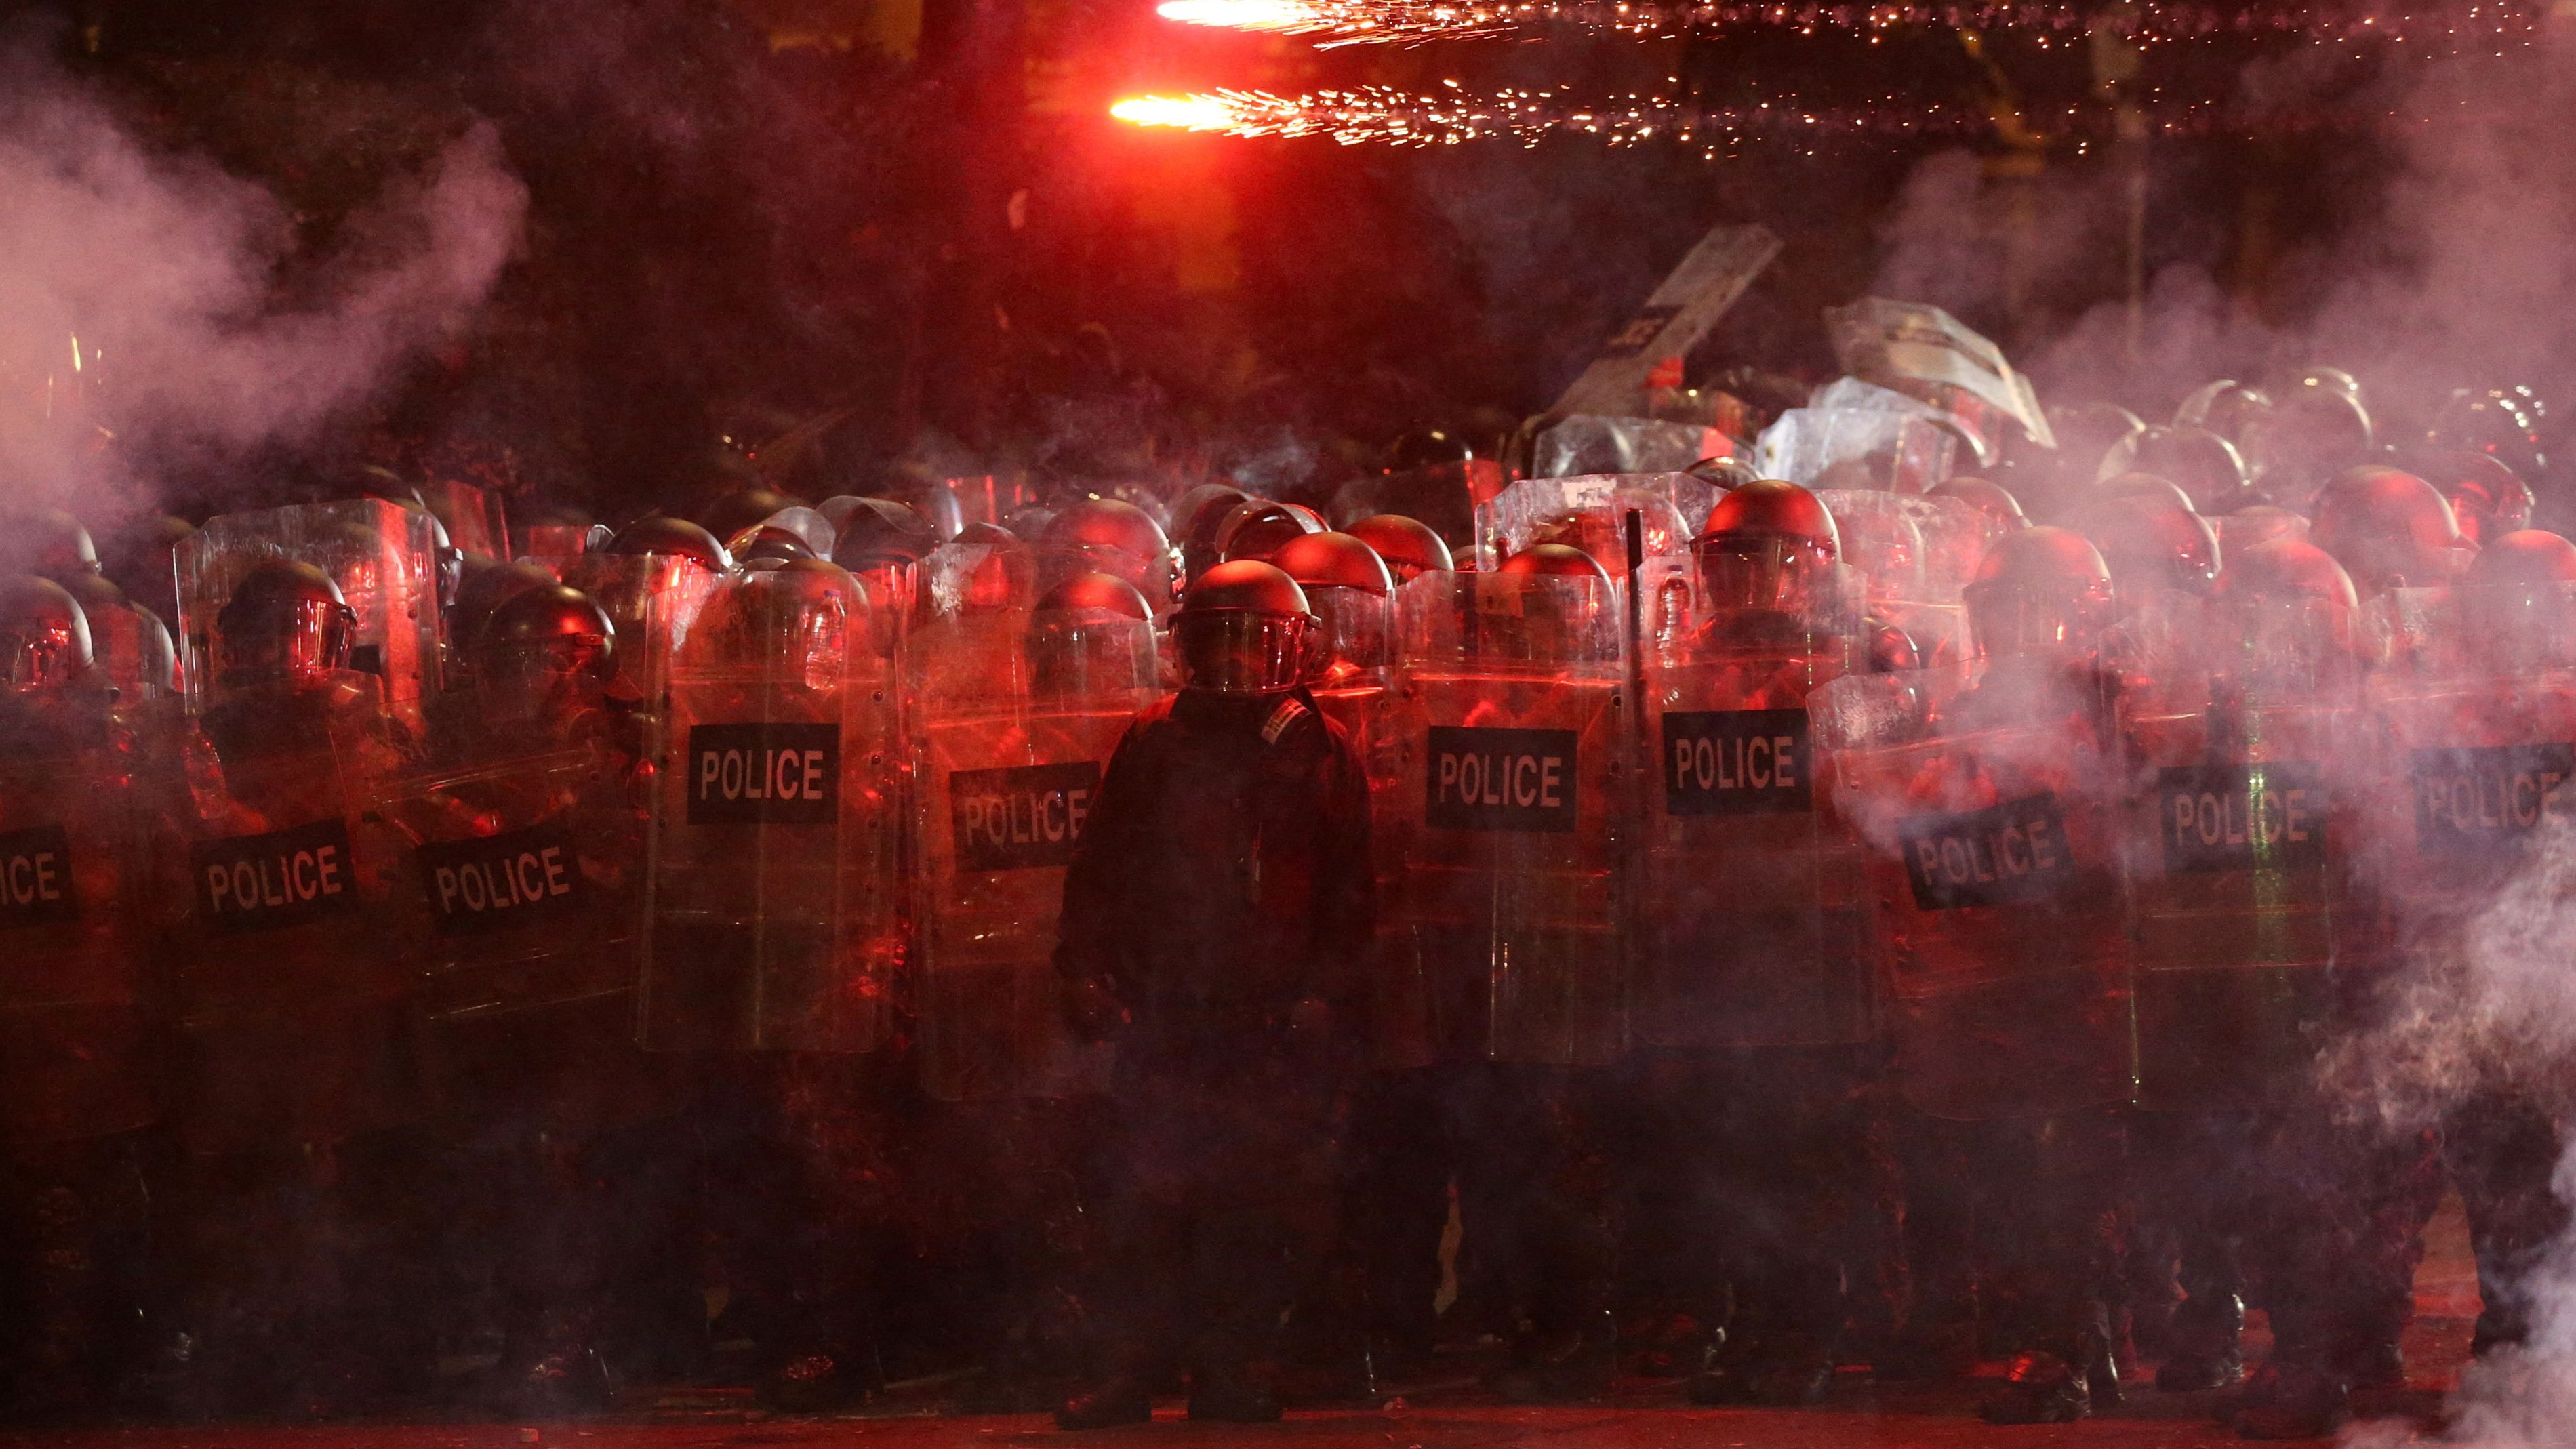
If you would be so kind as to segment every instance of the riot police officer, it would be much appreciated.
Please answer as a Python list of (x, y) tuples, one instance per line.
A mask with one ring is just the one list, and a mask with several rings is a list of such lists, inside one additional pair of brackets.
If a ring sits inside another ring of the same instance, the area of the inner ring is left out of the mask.
[[(2474, 975), (2472, 925), (2554, 812), (2542, 805), (2534, 765), (2576, 742), (2576, 703), (2565, 680), (2576, 619), (2576, 549), (2555, 535), (2528, 530), (2505, 535), (2472, 556), (2450, 528), (2450, 507), (2422, 480), (2386, 469), (2339, 479), (2321, 506), (2320, 541), (2331, 537), (2391, 589), (2400, 648), (2374, 685), (2375, 714), (2393, 748), (2375, 802), (2371, 888), (2390, 914), (2391, 946), (2361, 1005), (2360, 1027), (2401, 1034), (2431, 1000), (2447, 1008)], [(2240, 1422), (2270, 1423), (2281, 1437), (2334, 1423), (2350, 1394), (2402, 1380), (2399, 1340), (2413, 1302), (2401, 1287), (2423, 1251), (2421, 1234), (2446, 1171), (2467, 1209), (2483, 1301), (2472, 1345), (2478, 1354), (2523, 1341), (2531, 1330), (2532, 1278), (2565, 1224), (2565, 1208), (2548, 1185), (2560, 1152), (2558, 1129), (2524, 1063), (2492, 1061), (2450, 1089), (2434, 1124), (2394, 1132), (2359, 1183), (2413, 1182), (2413, 1202), (2378, 1191), (2359, 1200), (2358, 1266), (2322, 1278), (2318, 1352), (2263, 1402), (2250, 1390)], [(2482, 810), (2473, 802), (2520, 790), (2533, 808)], [(2419, 578), (2441, 579), (2457, 571), (2449, 587), (2405, 587)]]
[(1191, 584), (1174, 625), (1183, 690), (1139, 715), (1112, 757), (1067, 877), (1055, 959), (1079, 1031), (1116, 1040), (1115, 1135), (1102, 1302), (1104, 1358), (1095, 1387), (1059, 1412), (1067, 1429), (1143, 1421), (1157, 1377), (1187, 1366), (1194, 1418), (1272, 1420), (1280, 1406), (1264, 1375), (1276, 1325), (1310, 1261), (1328, 1188), (1334, 1033), (1348, 1028), (1374, 923), (1366, 780), (1342, 730), (1328, 721), (1302, 683), (1317, 624), (1301, 589), (1276, 567), (1249, 560), (1219, 564)]
[(1979, 1265), (1982, 1327), (2013, 1356), (2007, 1382), (1981, 1406), (1992, 1422), (2060, 1422), (2120, 1401), (2111, 1308), (2118, 1291), (2114, 1208), (2122, 1145), (2115, 1110), (2133, 1097), (2134, 1068), (2128, 1012), (2130, 962), (2118, 883), (2117, 810), (2125, 783), (2112, 726), (2119, 685), (2103, 650), (2115, 609), (2110, 570), (2083, 537), (2051, 526), (2006, 535), (1987, 553), (1965, 595), (1981, 659), (1962, 673), (1849, 679), (1825, 686), (1810, 712), (1838, 745), (1839, 803), (1875, 852), (1879, 917), (1893, 955), (1891, 1029), (1899, 1088), (1916, 1115), (1899, 1130), (1950, 1144), (1949, 1178), (1966, 1185)]
[[(784, 1408), (829, 1409), (869, 1390), (881, 1317), (871, 1271), (890, 1226), (887, 1113), (894, 1084), (886, 1059), (892, 977), (905, 940), (898, 661), (905, 618), (878, 609), (857, 577), (823, 559), (793, 559), (721, 578), (673, 655), (655, 779), (641, 1018), (647, 1049), (686, 1052), (693, 1093), (688, 1134), (711, 1214), (705, 1224), (732, 1289), (726, 1320), (759, 1346), (763, 1396)], [(882, 564), (887, 579), (909, 594), (909, 566)]]
[(1507, 1338), (1512, 1354), (1490, 1385), (1512, 1400), (1577, 1399), (1606, 1389), (1616, 1362), (1611, 1297), (1617, 1238), (1597, 1127), (1627, 1031), (1618, 900), (1628, 874), (1621, 830), (1630, 808), (1621, 768), (1627, 649), (1615, 589), (1602, 565), (1576, 546), (1543, 542), (1518, 551), (1491, 574), (1422, 574), (1398, 598), (1399, 665), (1405, 681), (1398, 783), (1383, 797), (1402, 808), (1402, 869), (1383, 885), (1391, 930), (1381, 957), (1382, 993), (1414, 1015), (1388, 1024), (1389, 1045), (1434, 1068), (1438, 1149), (1454, 1180), (1462, 1227), (1459, 1272), (1462, 1315)]
[(200, 534), (182, 546), (182, 577), (238, 578), (213, 619), (188, 618), (185, 633), (205, 641), (209, 669), (197, 738), (176, 751), (181, 779), (171, 783), (180, 852), (168, 885), (171, 1006), (182, 1040), (172, 1116), (191, 1163), (183, 1213), (191, 1266), (197, 1388), (221, 1408), (343, 1408), (416, 1391), (431, 1366), (422, 1305), (428, 1228), (409, 1189), (422, 1107), (410, 1020), (410, 983), (390, 932), (401, 844), (368, 810), (415, 750), (389, 713), (378, 678), (349, 669), (357, 617), (323, 569), (254, 548), (243, 534)]
[(983, 1409), (1054, 1408), (1078, 1350), (1079, 1248), (1088, 1203), (1082, 1172), (1101, 1126), (1110, 1051), (1067, 1032), (1053, 958), (1066, 871), (1090, 822), (1108, 760), (1130, 721), (1159, 695), (1156, 640), (1145, 598), (1123, 579), (1100, 573), (1074, 575), (1029, 605), (1027, 547), (1003, 535), (1001, 543), (951, 545), (961, 557), (931, 559), (935, 572), (963, 582), (928, 587), (936, 614), (913, 651), (923, 887), (915, 981), (916, 1069), (928, 1096), (915, 1185), (948, 1205), (930, 1240), (942, 1289), (986, 1365), (971, 1402)]
[(1720, 497), (1697, 541), (1687, 627), (1659, 631), (1647, 663), (1646, 863), (1639, 901), (1642, 966), (1636, 1036), (1649, 1069), (1639, 1075), (1675, 1135), (1632, 1173), (1677, 1179), (1671, 1192), (1692, 1220), (1675, 1238), (1676, 1253), (1699, 1259), (1693, 1317), (1716, 1329), (1688, 1389), (1695, 1402), (1813, 1403), (1831, 1380), (1848, 1312), (1844, 1283), (1869, 1281), (1864, 1229), (1872, 1214), (1868, 1088), (1875, 1073), (1878, 973), (1866, 911), (1865, 856), (1840, 831), (1818, 782), (1804, 706), (1810, 690), (1869, 665), (1861, 637), (1863, 585), (1841, 562), (1833, 517), (1804, 487), (1768, 479), (1745, 484)]
[(2394, 467), (2367, 464), (2338, 473), (2318, 492), (2310, 540), (2337, 559), (2365, 599), (2394, 589), (2436, 587), (2456, 580), (2476, 551), (2476, 544), (2463, 535), (2449, 503), (2430, 482)]
[(121, 589), (101, 574), (80, 573), (59, 581), (81, 606), (84, 616), (90, 621), (96, 668), (105, 682), (117, 690), (120, 703), (133, 704), (167, 697), (177, 688), (175, 646), (163, 621), (149, 610), (127, 598)]
[[(2248, 1403), (2273, 1395), (2292, 1364), (2313, 1364), (2330, 1350), (2319, 1330), (2319, 1301), (2359, 1249), (2337, 1211), (2367, 1195), (2348, 1133), (2339, 1132), (2310, 1082), (2316, 1044), (2344, 1018), (2335, 997), (2376, 944), (2369, 910), (2352, 888), (2374, 755), (2362, 712), (2357, 595), (2341, 568), (2317, 547), (2278, 537), (2230, 553), (2209, 600), (2169, 595), (2138, 632), (2151, 685), (2125, 703), (2122, 732), (2141, 771), (2126, 857), (2135, 924), (2143, 1139), (2161, 1171), (2141, 1192), (2142, 1218), (2173, 1223), (2182, 1298), (2165, 1326), (2159, 1388), (2190, 1391), (2226, 1386), (2241, 1374), (2242, 1295), (2252, 1286), (2271, 1311), (2276, 1347)], [(2254, 1241), (2257, 1284), (2239, 1252)]]
[(1136, 505), (1115, 499), (1091, 498), (1071, 503), (1046, 521), (1038, 538), (1041, 589), (1049, 588), (1075, 574), (1101, 571), (1123, 579), (1143, 593), (1158, 617), (1171, 610), (1179, 561), (1161, 525)]
[(143, 850), (136, 750), (109, 708), (116, 695), (94, 675), (85, 614), (62, 587), (33, 576), (0, 577), (0, 921), (8, 930), (12, 964), (0, 995), (0, 1219), (9, 1293), (0, 1316), (12, 1370), (0, 1388), (11, 1416), (42, 1418), (100, 1408), (132, 1347), (135, 1327), (148, 1302), (144, 1131), (157, 1117), (155, 1084), (147, 1072)]
[[(432, 762), (390, 790), (385, 812), (411, 841), (406, 908), (425, 929), (410, 936), (424, 973), (420, 1008), (428, 1083), (445, 1143), (451, 1266), (469, 1268), (486, 1255), (499, 1292), (504, 1350), (486, 1386), (496, 1404), (519, 1412), (603, 1405), (612, 1379), (601, 1337), (620, 1271), (644, 1269), (646, 1282), (667, 1282), (625, 1225), (652, 1221), (672, 1208), (640, 1139), (676, 1108), (671, 1062), (638, 1052), (633, 1031), (645, 861), (644, 724), (633, 707), (610, 696), (617, 636), (605, 612), (577, 589), (546, 582), (525, 587), (498, 603), (463, 650), (465, 686), (441, 698), (429, 743)], [(646, 1317), (668, 1317), (667, 1303), (632, 1304)]]
[(1416, 519), (1401, 515), (1379, 514), (1354, 522), (1346, 532), (1365, 543), (1378, 554), (1399, 583), (1408, 583), (1424, 572), (1447, 572), (1454, 567), (1451, 550), (1438, 533)]
[(2187, 426), (2149, 426), (2114, 446), (2101, 463), (2101, 476), (2106, 479), (2134, 471), (2169, 479), (2182, 489), (2194, 508), (2206, 514), (2224, 513), (2247, 502), (2248, 475), (2245, 461), (2233, 443), (2204, 428)]

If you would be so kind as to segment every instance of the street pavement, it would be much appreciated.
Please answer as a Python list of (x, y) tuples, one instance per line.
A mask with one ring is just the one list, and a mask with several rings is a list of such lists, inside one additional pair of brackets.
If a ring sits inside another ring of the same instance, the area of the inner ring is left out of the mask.
[[(1000, 1449), (1014, 1445), (1159, 1449), (1292, 1444), (1299, 1449), (1489, 1449), (1525, 1445), (1557, 1449), (2007, 1449), (2211, 1449), (2245, 1443), (2214, 1418), (2223, 1394), (2161, 1395), (2142, 1372), (2119, 1410), (2066, 1426), (1994, 1427), (1977, 1420), (1972, 1408), (1987, 1382), (1878, 1387), (1860, 1373), (1846, 1373), (1819, 1406), (1801, 1410), (1699, 1409), (1684, 1404), (1675, 1381), (1627, 1380), (1600, 1402), (1540, 1408), (1503, 1406), (1477, 1388), (1472, 1374), (1405, 1386), (1402, 1395), (1373, 1406), (1295, 1410), (1278, 1426), (1189, 1424), (1178, 1400), (1161, 1405), (1151, 1425), (1079, 1435), (1058, 1434), (1044, 1415), (968, 1415), (949, 1412), (958, 1384), (901, 1385), (865, 1412), (824, 1417), (767, 1416), (741, 1391), (695, 1389), (638, 1393), (598, 1420), (536, 1424), (427, 1422), (105, 1429), (10, 1438), (60, 1449), (793, 1449), (861, 1445), (869, 1449)], [(2465, 1232), (2455, 1200), (2434, 1224), (2417, 1284), (2418, 1314), (2408, 1338), (2409, 1385), (2356, 1408), (2396, 1432), (2381, 1442), (2438, 1438), (2442, 1400), (2465, 1357), (2478, 1303)], [(2249, 1360), (2269, 1345), (2258, 1313), (2248, 1335)]]

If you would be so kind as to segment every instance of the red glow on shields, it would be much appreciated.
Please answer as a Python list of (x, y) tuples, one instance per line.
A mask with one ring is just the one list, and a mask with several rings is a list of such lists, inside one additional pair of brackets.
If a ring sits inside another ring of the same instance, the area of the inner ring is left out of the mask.
[(1119, 101), (1110, 110), (1117, 119), (1141, 126), (1177, 128), (1198, 131), (1222, 131), (1234, 129), (1241, 119), (1234, 108), (1220, 97), (1202, 94), (1186, 96), (1140, 96)]

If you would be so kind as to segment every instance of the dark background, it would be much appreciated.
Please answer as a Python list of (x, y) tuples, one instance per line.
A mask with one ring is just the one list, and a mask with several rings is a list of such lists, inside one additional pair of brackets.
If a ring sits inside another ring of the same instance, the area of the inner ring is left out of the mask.
[[(1714, 222), (1758, 220), (1783, 237), (1785, 253), (1691, 360), (1695, 380), (1779, 392), (1747, 370), (1813, 380), (1831, 372), (1817, 313), (1884, 284), (1950, 307), (2022, 359), (2131, 284), (2120, 176), (2141, 163), (2149, 180), (2144, 272), (2189, 264), (2244, 316), (2295, 323), (2310, 257), (2368, 210), (2384, 161), (2364, 134), (2255, 122), (2227, 134), (2159, 138), (2146, 152), (2020, 135), (2011, 108), (2141, 97), (2228, 97), (2247, 66), (2275, 63), (2294, 43), (2246, 40), (2151, 48), (2140, 75), (2106, 90), (2086, 45), (1922, 28), (1884, 40), (1754, 29), (1718, 38), (1639, 42), (1591, 35), (1320, 51), (1301, 41), (1176, 27), (1139, 0), (95, 0), (0, 8), (110, 93), (162, 144), (204, 150), (284, 195), (317, 250), (340, 219), (477, 117), (494, 120), (532, 199), (525, 245), (475, 329), (397, 379), (380, 411), (311, 446), (384, 454), (611, 520), (692, 497), (740, 470), (736, 454), (823, 412), (841, 416), (785, 482), (811, 497), (876, 488), (911, 471), (1191, 481), (1213, 470), (1282, 490), (1374, 469), (1392, 438), (1425, 424), (1491, 437), (1547, 405), (1695, 239)], [(1106, 118), (1117, 96), (1225, 84), (1289, 91), (1357, 81), (1662, 89), (1665, 75), (1711, 105), (1785, 96), (1836, 110), (1941, 105), (2007, 116), (1980, 135), (1870, 138), (1816, 149), (1756, 140), (1713, 162), (1673, 145), (1610, 150), (1580, 138), (1415, 150), (1139, 131)], [(275, 458), (187, 485), (210, 497), (258, 487)], [(1900, 208), (1932, 156), (1950, 189)], [(2311, 85), (2367, 86), (2367, 58)]]

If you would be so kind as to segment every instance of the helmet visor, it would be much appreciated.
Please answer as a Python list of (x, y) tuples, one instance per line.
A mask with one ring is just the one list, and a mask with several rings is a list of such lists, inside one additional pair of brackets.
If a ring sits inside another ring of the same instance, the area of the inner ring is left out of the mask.
[(31, 624), (0, 627), (0, 670), (5, 670), (5, 679), (0, 679), (10, 690), (29, 691), (57, 687), (73, 680), (80, 672), (79, 652), (70, 629)]
[(1111, 544), (1095, 543), (1062, 543), (1048, 548), (1049, 579), (1059, 579), (1086, 572), (1101, 572), (1125, 580), (1144, 594), (1152, 607), (1159, 612), (1170, 604), (1177, 565), (1171, 553), (1148, 557)]
[(2249, 687), (2274, 691), (2320, 688), (2344, 682), (2353, 675), (2356, 661), (2353, 611), (2337, 598), (2265, 598), (2219, 602), (2208, 609), (2198, 643), (2212, 651), (2212, 672), (2236, 679)]
[(1337, 667), (1354, 670), (1376, 669), (1393, 662), (1393, 624), (1389, 598), (1355, 587), (1308, 585), (1305, 591), (1319, 621), (1318, 638), (1311, 665), (1314, 678), (1321, 679)]
[(1151, 624), (1106, 610), (1095, 610), (1069, 616), (1042, 617), (1030, 630), (1027, 646), (1034, 686), (1039, 695), (1062, 698), (1117, 695), (1156, 687), (1158, 658)]
[(2463, 633), (2471, 648), (2473, 665), (2498, 674), (2523, 674), (2576, 667), (2576, 585), (2488, 584), (2455, 589)]
[(1805, 617), (1835, 598), (1835, 564), (1814, 541), (1777, 534), (1757, 534), (1713, 540), (1697, 550), (1704, 606), (1711, 613), (1751, 610), (1780, 612)]
[(1272, 694), (1295, 686), (1304, 676), (1318, 627), (1313, 616), (1264, 613), (1244, 610), (1212, 610), (1179, 614), (1174, 627), (1182, 685), (1227, 695)]
[(264, 607), (222, 639), (221, 672), (231, 682), (247, 684), (302, 681), (347, 668), (355, 636), (355, 613), (349, 606), (320, 599), (299, 599)]
[(566, 716), (590, 704), (609, 675), (613, 654), (609, 639), (573, 636), (513, 643), (490, 653), (478, 682), (489, 714), (496, 719), (548, 718)]
[(1989, 657), (2016, 655), (2077, 656), (2095, 653), (2111, 620), (2113, 599), (2109, 585), (2098, 582), (2069, 581), (2056, 587), (1990, 584), (1967, 589), (1966, 600), (1978, 652)]
[(543, 688), (557, 682), (606, 677), (614, 651), (610, 639), (595, 635), (573, 635), (515, 642), (493, 650), (491, 667), (499, 678)]

